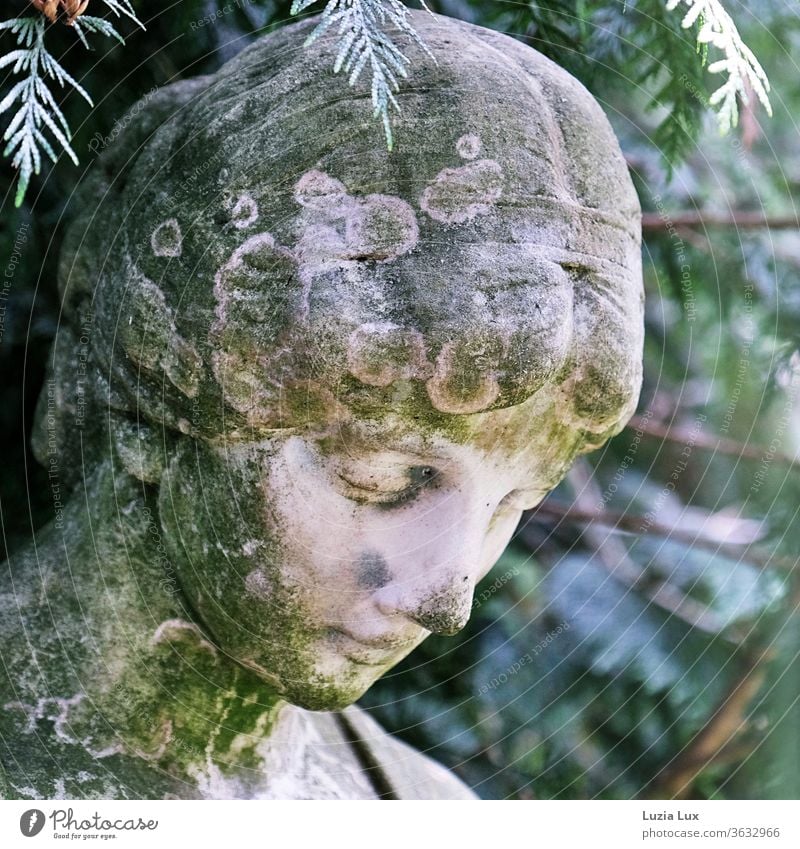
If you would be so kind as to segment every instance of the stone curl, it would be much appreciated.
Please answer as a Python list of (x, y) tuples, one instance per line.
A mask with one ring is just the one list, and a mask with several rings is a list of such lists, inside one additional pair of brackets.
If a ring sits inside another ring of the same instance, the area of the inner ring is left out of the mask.
[(255, 438), (276, 428), (299, 427), (356, 411), (364, 416), (390, 409), (432, 422), (518, 404), (542, 390), (551, 394), (569, 425), (584, 433), (586, 444), (612, 434), (632, 411), (641, 378), (642, 318), (639, 206), (622, 156), (605, 115), (588, 92), (553, 62), (502, 34), (413, 12), (413, 23), (439, 62), (414, 51), (414, 77), (399, 92), (403, 111), (395, 120), (396, 150), (388, 152), (359, 92), (350, 92), (330, 71), (337, 42), (323, 38), (311, 52), (301, 47), (313, 20), (285, 28), (254, 44), (215, 75), (169, 87), (150, 100), (141, 119), (107, 154), (77, 199), (80, 211), (66, 239), (60, 281), (74, 326), (90, 311), (95, 399), (159, 427), (209, 438)]

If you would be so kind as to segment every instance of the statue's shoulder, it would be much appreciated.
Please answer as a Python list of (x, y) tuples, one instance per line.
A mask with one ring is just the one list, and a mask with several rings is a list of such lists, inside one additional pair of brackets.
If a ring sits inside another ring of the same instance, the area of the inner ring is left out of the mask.
[(358, 754), (364, 768), (382, 798), (434, 800), (473, 800), (479, 798), (469, 787), (445, 767), (388, 733), (362, 709), (352, 705), (339, 714), (350, 733), (351, 744)]

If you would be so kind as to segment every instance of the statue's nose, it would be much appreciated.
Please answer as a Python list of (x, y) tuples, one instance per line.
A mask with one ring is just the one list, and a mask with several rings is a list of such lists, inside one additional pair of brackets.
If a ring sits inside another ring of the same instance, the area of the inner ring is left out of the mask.
[(412, 587), (394, 586), (390, 585), (383, 588), (376, 594), (375, 600), (382, 613), (389, 615), (400, 615), (413, 621), (433, 633), (441, 635), (453, 635), (465, 626), (470, 616), (474, 586), (472, 579), (466, 575), (454, 577), (449, 583), (438, 590), (415, 592)]
[(373, 601), (384, 615), (401, 617), (417, 624), (435, 634), (450, 635), (457, 633), (465, 626), (470, 616), (475, 583), (481, 573), (482, 553), (492, 513), (493, 500), (473, 487), (465, 487), (451, 492), (446, 504), (447, 514), (427, 525), (411, 544), (406, 529), (384, 536), (378, 548), (382, 553), (386, 567), (387, 582), (372, 594)]

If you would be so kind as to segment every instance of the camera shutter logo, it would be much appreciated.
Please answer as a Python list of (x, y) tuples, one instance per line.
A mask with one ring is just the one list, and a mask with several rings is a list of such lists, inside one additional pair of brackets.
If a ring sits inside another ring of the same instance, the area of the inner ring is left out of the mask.
[(22, 814), (20, 821), (20, 829), (23, 835), (29, 837), (33, 837), (39, 834), (43, 829), (45, 822), (45, 815), (41, 810), (35, 809), (30, 809)]

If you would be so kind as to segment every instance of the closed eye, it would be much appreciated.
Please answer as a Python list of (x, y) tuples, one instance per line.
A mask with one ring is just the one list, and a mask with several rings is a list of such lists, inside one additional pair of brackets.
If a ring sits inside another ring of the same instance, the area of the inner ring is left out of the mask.
[(385, 469), (359, 472), (337, 470), (337, 476), (344, 483), (346, 496), (357, 502), (391, 506), (405, 503), (417, 497), (422, 490), (435, 484), (440, 476), (438, 470), (428, 465), (406, 467), (398, 470)]

